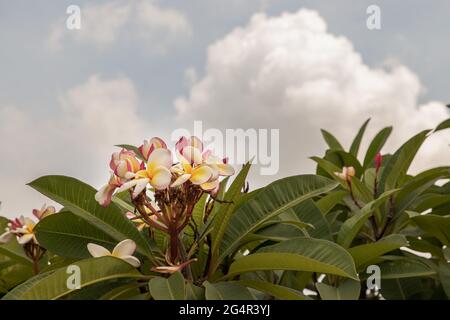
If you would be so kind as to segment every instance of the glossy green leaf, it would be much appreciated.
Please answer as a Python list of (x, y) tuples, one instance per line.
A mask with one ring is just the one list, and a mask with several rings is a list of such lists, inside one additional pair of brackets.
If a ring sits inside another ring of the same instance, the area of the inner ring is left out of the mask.
[(95, 199), (96, 190), (90, 186), (80, 181), (70, 177), (62, 176), (45, 176), (34, 181), (29, 184), (31, 187), (64, 206), (69, 211), (83, 219), (88, 223), (93, 225), (119, 242), (125, 239), (131, 239), (135, 241), (137, 245), (137, 250), (142, 254), (151, 257), (152, 253), (148, 243), (139, 232), (132, 222), (127, 219), (120, 209), (115, 204), (111, 203), (108, 207), (104, 208), (97, 203)]
[(363, 137), (368, 124), (370, 122), (370, 118), (368, 119), (367, 119), (359, 130), (351, 145), (350, 149), (350, 153), (356, 157), (357, 157), (358, 153), (361, 143)]
[(322, 135), (325, 141), (331, 149), (338, 150), (343, 150), (343, 148), (342, 146), (336, 138), (329, 132), (323, 129), (321, 129)]
[(35, 228), (36, 236), (40, 244), (48, 250), (63, 257), (70, 258), (85, 258), (90, 257), (87, 247), (88, 242), (98, 244), (112, 250), (117, 244), (116, 240), (98, 228), (90, 224), (78, 216), (70, 212), (59, 212), (59, 213), (49, 216), (42, 220)]
[[(69, 277), (74, 274), (66, 267), (35, 276), (8, 293), (3, 299), (10, 300), (53, 300), (61, 298), (77, 290), (68, 286), (71, 280)], [(81, 289), (93, 284), (112, 279), (129, 278), (139, 278), (143, 276), (133, 267), (127, 263), (119, 259), (112, 257), (103, 257), (101, 258), (94, 258), (80, 261), (72, 264), (72, 266), (79, 267), (81, 277), (80, 281)]]
[(339, 244), (346, 248), (349, 247), (361, 228), (377, 208), (383, 204), (390, 196), (398, 192), (398, 189), (394, 189), (386, 192), (374, 200), (363, 207), (360, 212), (356, 214), (349, 219), (342, 225), (338, 234), (337, 241)]
[(210, 283), (206, 281), (202, 284), (205, 288), (205, 295), (207, 300), (253, 300), (256, 298), (252, 294), (247, 288), (236, 283), (228, 282)]
[(404, 246), (408, 246), (408, 242), (405, 237), (406, 236), (396, 234), (394, 235), (390, 235), (376, 242), (357, 246), (347, 249), (352, 256), (355, 262), (356, 267), (364, 266), (380, 256), (384, 255), (384, 254)]
[(349, 278), (358, 279), (355, 268), (354, 262), (351, 256), (345, 249), (334, 243), (326, 240), (307, 238), (294, 238), (271, 246), (263, 247), (255, 253), (243, 257), (238, 259), (231, 265), (227, 279), (241, 273), (262, 270), (286, 270), (309, 271), (320, 273), (334, 274)]
[(235, 281), (234, 283), (260, 291), (270, 295), (277, 299), (286, 300), (305, 300), (306, 298), (302, 293), (296, 290), (283, 286), (264, 281), (248, 280), (243, 280), (239, 281)]
[(337, 287), (330, 286), (324, 283), (316, 283), (316, 287), (319, 293), (322, 300), (358, 300), (360, 293), (360, 283), (361, 282), (349, 279), (342, 283)]
[(186, 296), (186, 289), (185, 282), (184, 278), (180, 272), (176, 272), (168, 278), (156, 277), (150, 280), (149, 284), (150, 292), (151, 296), (156, 300), (185, 300)]
[(330, 180), (325, 178), (312, 175), (300, 175), (279, 180), (267, 186), (254, 197), (239, 207), (230, 220), (229, 225), (225, 233), (220, 249), (221, 256), (224, 257), (234, 251), (245, 237), (259, 228), (268, 220), (297, 205), (311, 198), (332, 190), (338, 185)]
[(375, 157), (378, 152), (380, 152), (389, 137), (391, 133), (393, 128), (391, 127), (385, 127), (387, 128), (382, 129), (374, 138), (370, 144), (366, 153), (366, 155), (364, 159), (363, 166), (366, 170), (368, 168), (371, 163), (373, 163)]
[(419, 215), (412, 218), (413, 221), (423, 230), (431, 235), (435, 236), (444, 245), (450, 246), (450, 216), (440, 216), (432, 214), (428, 214), (424, 215)]

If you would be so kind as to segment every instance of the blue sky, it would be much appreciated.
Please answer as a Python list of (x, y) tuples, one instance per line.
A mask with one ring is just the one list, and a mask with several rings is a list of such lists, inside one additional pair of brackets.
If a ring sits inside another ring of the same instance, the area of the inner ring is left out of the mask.
[[(398, 138), (391, 143), (395, 147), (409, 135), (446, 117), (443, 105), (449, 102), (448, 79), (450, 64), (448, 57), (448, 16), (450, 2), (444, 0), (422, 1), (287, 1), (235, 1), (198, 0), (188, 1), (43, 1), (0, 1), (0, 146), (8, 159), (0, 170), (0, 187), (1, 215), (25, 214), (45, 200), (23, 185), (42, 174), (69, 174), (99, 186), (108, 174), (107, 161), (114, 144), (125, 142), (137, 144), (151, 135), (168, 136), (174, 128), (191, 125), (194, 120), (203, 120), (208, 126), (220, 128), (281, 128), (281, 141), (311, 132), (311, 136), (298, 146), (282, 141), (280, 148), (282, 169), (277, 177), (255, 178), (255, 184), (267, 182), (279, 177), (312, 169), (312, 164), (306, 158), (324, 149), (319, 130), (324, 125), (347, 142), (367, 116), (373, 117), (373, 133), (383, 125), (400, 126)], [(254, 80), (265, 86), (270, 84), (270, 78), (259, 78), (268, 58), (273, 57), (276, 47), (288, 55), (269, 69), (285, 87), (259, 91), (246, 88)], [(323, 54), (324, 66), (341, 66), (338, 59), (350, 57), (340, 72), (314, 74), (305, 62), (309, 49), (313, 58)], [(72, 4), (80, 5), (82, 14), (82, 31), (65, 30), (66, 8)], [(381, 8), (382, 30), (371, 31), (366, 28), (366, 10), (369, 4), (376, 4)], [(423, 157), (423, 163), (438, 160), (436, 153), (449, 140), (441, 137), (430, 144)], [(367, 91), (372, 96), (380, 95), (380, 100), (367, 107), (360, 98)], [(353, 78), (343, 89), (345, 96), (330, 93), (338, 82)], [(318, 77), (328, 77), (322, 92), (310, 91)], [(270, 104), (258, 109), (260, 101), (270, 101), (282, 109), (271, 109)], [(330, 112), (341, 116), (330, 122), (325, 104), (330, 104)], [(242, 44), (254, 38), (256, 44), (247, 51)], [(307, 46), (298, 39), (312, 35), (312, 44)], [(292, 32), (293, 43), (281, 38)], [(233, 70), (233, 76), (222, 77), (226, 70)], [(241, 57), (248, 53), (256, 58), (247, 60)], [(292, 92), (283, 96), (287, 87), (292, 87)], [(303, 34), (302, 25), (312, 29)], [(359, 94), (352, 97), (353, 85)], [(292, 65), (288, 68), (284, 63), (292, 60)], [(250, 111), (260, 114), (250, 118)], [(264, 114), (278, 114), (272, 119)], [(255, 20), (254, 14), (265, 13)], [(199, 96), (209, 103), (207, 108)], [(287, 77), (286, 70), (294, 74)]]

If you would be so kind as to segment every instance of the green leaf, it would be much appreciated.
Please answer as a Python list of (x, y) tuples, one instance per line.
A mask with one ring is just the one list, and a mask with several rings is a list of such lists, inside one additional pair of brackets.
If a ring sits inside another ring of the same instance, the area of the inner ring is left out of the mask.
[(380, 256), (391, 251), (408, 245), (408, 241), (406, 240), (405, 236), (396, 234), (394, 235), (390, 235), (376, 242), (357, 246), (348, 249), (354, 260), (357, 268), (365, 265), (369, 263)]
[(448, 120), (445, 120), (438, 125), (434, 130), (434, 132), (440, 131), (446, 129), (450, 128), (450, 119), (446, 119)]
[(366, 129), (369, 122), (370, 122), (370, 118), (368, 119), (367, 119), (359, 130), (355, 138), (354, 139), (350, 148), (350, 152), (353, 156), (357, 157), (361, 142)]
[(430, 130), (424, 130), (403, 144), (387, 162), (383, 169), (380, 181), (380, 192), (384, 192), (386, 190), (390, 190), (395, 188), (401, 180), (405, 177), (410, 166), (419, 149), (425, 140), (428, 136)]
[(450, 216), (441, 216), (430, 214), (420, 215), (411, 218), (422, 230), (434, 236), (444, 245), (450, 246)]
[(186, 300), (186, 289), (185, 282), (184, 278), (180, 272), (176, 272), (168, 278), (156, 277), (150, 280), (149, 284), (150, 292), (151, 296), (156, 300)]
[[(61, 298), (70, 293), (75, 291), (75, 289), (70, 289), (67, 285), (69, 278), (72, 274), (67, 271), (69, 270), (65, 267), (56, 270), (41, 274), (30, 279), (24, 283), (18, 286), (2, 298), (6, 300), (55, 300)], [(112, 257), (104, 257), (100, 258), (94, 258), (80, 261), (72, 264), (72, 266), (78, 266), (80, 270), (81, 289), (93, 284), (112, 279), (127, 278), (138, 278), (142, 276), (136, 269), (129, 264), (119, 259)]]
[(241, 285), (245, 287), (249, 287), (254, 289), (268, 294), (278, 299), (285, 300), (305, 300), (306, 298), (302, 293), (296, 290), (283, 286), (264, 281), (250, 280), (242, 280), (233, 282), (234, 283)]
[(281, 213), (311, 198), (332, 190), (337, 187), (337, 184), (326, 178), (313, 175), (300, 175), (279, 180), (272, 183), (259, 192), (247, 202), (241, 205), (230, 219), (229, 226), (225, 232), (223, 239), (220, 245), (220, 257), (222, 258), (234, 251), (245, 237), (259, 229), (265, 222), (275, 217)]
[(331, 149), (338, 150), (344, 150), (342, 146), (339, 142), (332, 134), (327, 131), (323, 129), (321, 129), (322, 134), (325, 141)]
[(205, 295), (207, 300), (254, 300), (255, 298), (247, 288), (236, 283), (228, 282), (221, 282), (212, 284), (206, 281), (202, 284), (206, 288)]
[(345, 196), (348, 195), (348, 192), (344, 190), (339, 190), (328, 193), (316, 202), (316, 206), (319, 208), (323, 215), (325, 215), (329, 213), (336, 205), (340, 203)]
[(395, 193), (399, 191), (396, 189), (385, 192), (381, 195), (377, 199), (372, 201), (364, 206), (359, 213), (356, 214), (349, 219), (345, 221), (340, 230), (338, 234), (337, 241), (339, 244), (346, 248), (348, 248), (351, 244), (361, 228), (377, 208), (387, 201), (385, 200)]
[(439, 278), (441, 282), (443, 288), (449, 300), (450, 298), (450, 265), (449, 263), (445, 263), (441, 262), (439, 264), (438, 274), (439, 272)]
[(101, 206), (96, 202), (95, 197), (96, 190), (90, 186), (80, 181), (70, 177), (60, 176), (45, 176), (34, 181), (29, 184), (31, 187), (64, 206), (69, 211), (83, 219), (90, 224), (93, 225), (107, 234), (118, 242), (127, 239), (131, 239), (136, 242), (138, 252), (151, 258), (153, 254), (148, 243), (133, 224), (123, 214), (120, 208), (113, 203), (105, 208)]
[(32, 265), (33, 264), (31, 260), (27, 257), (24, 251), (22, 246), (17, 243), (16, 239), (12, 239), (9, 243), (1, 245), (0, 246), (0, 254), (2, 254), (10, 258), (14, 261), (23, 265), (28, 266)]
[(191, 282), (187, 282), (186, 285), (186, 299), (189, 300), (204, 300), (205, 298), (205, 292), (204, 288), (199, 287), (195, 285)]
[(105, 247), (111, 250), (117, 244), (116, 240), (104, 232), (74, 214), (70, 212), (61, 212), (47, 217), (38, 223), (35, 229), (37, 238), (39, 243), (48, 250), (60, 256), (68, 258), (85, 258), (90, 257), (87, 247), (87, 243), (94, 243)]
[(353, 260), (351, 256), (345, 249), (334, 243), (326, 240), (307, 238), (295, 238), (271, 246), (263, 247), (255, 253), (238, 259), (230, 266), (230, 270), (226, 277), (229, 278), (241, 273), (262, 270), (285, 270), (308, 271), (338, 275), (358, 280)]
[(429, 189), (434, 183), (440, 179), (445, 179), (450, 177), (450, 167), (438, 167), (423, 172), (414, 177), (403, 186), (401, 190), (398, 194), (396, 198), (396, 214), (400, 213), (407, 209), (418, 197), (420, 195)]
[(349, 279), (342, 283), (337, 287), (330, 286), (324, 283), (316, 283), (316, 287), (319, 293), (322, 300), (358, 300), (360, 293), (360, 283), (361, 282)]
[(384, 298), (390, 300), (429, 299), (432, 294), (433, 289), (426, 285), (426, 278), (402, 278), (398, 279), (381, 279), (381, 293)]
[(431, 276), (436, 274), (436, 271), (426, 264), (420, 261), (415, 259), (403, 258), (396, 258), (396, 259), (379, 264), (382, 279), (392, 279), (409, 278)]
[(212, 249), (213, 263), (215, 262), (219, 254), (219, 250), (222, 240), (227, 229), (231, 218), (235, 211), (237, 202), (241, 196), (241, 191), (244, 187), (247, 176), (251, 166), (251, 163), (247, 163), (239, 173), (225, 194), (224, 201), (231, 203), (226, 203), (222, 204), (219, 210), (215, 216), (214, 220), (215, 227), (213, 231), (212, 242)]
[[(314, 226), (308, 232), (311, 237), (329, 240), (333, 240), (330, 226), (328, 221), (315, 204), (313, 200), (309, 199), (300, 204), (286, 211), (280, 215), (281, 220), (288, 221), (296, 221), (302, 224), (304, 229), (305, 224)], [(298, 226), (302, 227), (301, 225)]]
[(363, 164), (364, 169), (367, 169), (371, 163), (373, 163), (375, 157), (378, 152), (380, 152), (390, 135), (392, 131), (392, 127), (386, 127), (379, 132), (372, 141), (368, 148)]

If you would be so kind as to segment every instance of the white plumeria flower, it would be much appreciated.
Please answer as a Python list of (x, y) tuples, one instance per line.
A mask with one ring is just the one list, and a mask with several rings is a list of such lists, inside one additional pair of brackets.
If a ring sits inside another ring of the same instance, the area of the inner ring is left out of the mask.
[(36, 224), (34, 221), (29, 218), (21, 218), (23, 221), (23, 226), (20, 228), (18, 228), (14, 231), (17, 235), (19, 244), (24, 245), (30, 242), (31, 241), (35, 241), (33, 242), (38, 243), (35, 236), (34, 231)]
[(54, 214), (56, 211), (55, 207), (51, 206), (47, 206), (45, 203), (40, 210), (36, 209), (33, 209), (32, 213), (37, 219), (41, 220), (50, 215)]
[(134, 179), (122, 185), (117, 191), (119, 193), (134, 187), (133, 194), (132, 193), (133, 198), (137, 197), (141, 192), (145, 190), (147, 185), (149, 184), (157, 190), (164, 190), (170, 186), (172, 175), (169, 169), (172, 167), (172, 155), (170, 150), (160, 148), (154, 150), (149, 157), (147, 164), (147, 168), (145, 170), (141, 170), (136, 173)]
[(117, 244), (111, 253), (108, 249), (107, 249), (99, 245), (91, 243), (87, 244), (87, 249), (94, 258), (109, 256), (115, 257), (125, 261), (134, 267), (138, 268), (141, 264), (139, 260), (135, 257), (133, 255), (136, 249), (136, 243), (130, 239), (126, 239)]

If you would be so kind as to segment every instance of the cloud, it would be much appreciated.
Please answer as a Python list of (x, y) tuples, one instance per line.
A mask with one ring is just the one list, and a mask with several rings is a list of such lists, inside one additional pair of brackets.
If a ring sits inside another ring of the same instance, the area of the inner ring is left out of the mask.
[(49, 38), (49, 43), (50, 47), (54, 52), (62, 49), (69, 39), (79, 44), (92, 45), (100, 49), (106, 48), (114, 44), (118, 41), (128, 39), (138, 35), (140, 39), (150, 42), (148, 46), (159, 51), (164, 51), (166, 47), (182, 39), (189, 38), (192, 34), (192, 28), (185, 15), (174, 9), (160, 7), (155, 1), (149, 0), (130, 1), (118, 0), (102, 4), (90, 4), (81, 8), (81, 30), (68, 30), (64, 20), (60, 20), (53, 25)]
[(61, 112), (53, 117), (43, 121), (35, 121), (33, 115), (11, 106), (0, 107), (0, 148), (5, 159), (0, 169), (1, 182), (0, 187), (1, 214), (8, 216), (27, 214), (35, 207), (40, 207), (47, 199), (24, 185), (39, 176), (53, 174), (62, 174), (76, 177), (98, 187), (108, 178), (108, 160), (115, 144), (126, 143), (140, 143), (146, 122), (138, 116), (138, 98), (133, 82), (124, 76), (111, 79), (104, 79), (98, 75), (93, 75), (84, 83), (69, 90), (61, 96)]
[[(449, 116), (445, 107), (441, 102), (430, 102), (419, 106), (418, 99), (424, 88), (417, 76), (404, 65), (398, 64), (376, 68), (367, 65), (348, 39), (328, 32), (325, 20), (316, 11), (302, 10), (295, 13), (285, 13), (276, 17), (269, 17), (264, 14), (255, 14), (246, 26), (237, 28), (208, 47), (207, 61), (204, 76), (193, 84), (188, 96), (178, 98), (175, 102), (179, 124), (189, 125), (195, 120), (203, 120), (205, 126), (219, 128), (280, 128), (280, 146), (281, 176), (311, 171), (315, 165), (307, 157), (314, 155), (322, 155), (325, 148), (319, 129), (325, 128), (349, 145), (357, 130), (364, 120), (371, 117), (372, 121), (367, 135), (371, 138), (383, 126), (394, 125), (394, 131), (389, 143), (384, 151), (392, 151), (413, 134), (425, 128), (431, 128)], [(414, 164), (416, 170), (446, 162), (450, 154), (447, 141), (442, 134), (430, 139), (422, 150)], [(270, 181), (275, 177), (265, 177), (264, 182)]]

